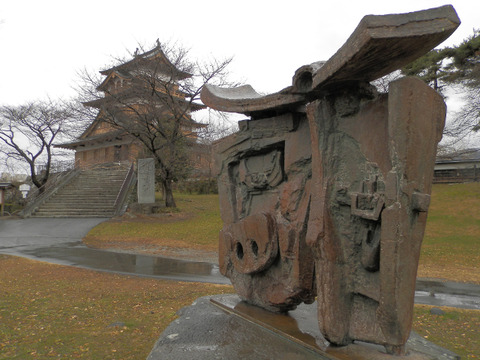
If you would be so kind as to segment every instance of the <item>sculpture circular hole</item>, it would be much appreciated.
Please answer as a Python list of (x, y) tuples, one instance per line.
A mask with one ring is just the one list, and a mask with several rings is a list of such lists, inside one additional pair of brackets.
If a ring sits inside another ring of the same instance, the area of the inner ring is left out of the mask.
[(295, 85), (296, 85), (298, 91), (302, 92), (306, 92), (311, 90), (313, 82), (312, 74), (309, 72), (303, 72), (298, 78)]
[(236, 255), (239, 260), (242, 260), (244, 255), (243, 247), (241, 243), (237, 242), (236, 245)]
[(255, 257), (258, 256), (258, 244), (255, 242), (257, 241), (251, 240), (251, 249)]

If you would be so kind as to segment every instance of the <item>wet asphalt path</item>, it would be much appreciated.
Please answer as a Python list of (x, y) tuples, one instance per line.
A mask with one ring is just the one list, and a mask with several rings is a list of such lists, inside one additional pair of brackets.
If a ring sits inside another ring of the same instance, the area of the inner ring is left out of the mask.
[(89, 269), (117, 273), (183, 281), (205, 282), (223, 284), (230, 284), (229, 280), (220, 274), (218, 265), (209, 263), (177, 260), (155, 256), (129, 254), (88, 248), (81, 241), (91, 228), (106, 220), (97, 218), (87, 219), (65, 218), (30, 218), (17, 220), (0, 220), (0, 253), (44, 261), (57, 264), (73, 266)]
[[(229, 284), (229, 280), (220, 274), (218, 265), (204, 262), (197, 262), (177, 260), (155, 256), (139, 255), (87, 248), (81, 241), (91, 228), (108, 219), (93, 218), (89, 219), (63, 218), (59, 219), (47, 218), (30, 218), (17, 220), (0, 220), (0, 254), (19, 256), (42, 261), (94, 270), (149, 277), (182, 281), (190, 281)], [(450, 306), (471, 309), (480, 309), (480, 286), (467, 284), (418, 279), (415, 298), (416, 303), (440, 306)]]

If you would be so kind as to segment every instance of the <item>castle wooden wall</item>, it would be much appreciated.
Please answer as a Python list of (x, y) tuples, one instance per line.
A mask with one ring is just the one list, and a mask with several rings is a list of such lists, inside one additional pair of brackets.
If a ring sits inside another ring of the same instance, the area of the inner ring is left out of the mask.
[(83, 151), (77, 150), (75, 154), (75, 159), (76, 165), (83, 168), (99, 164), (124, 161), (128, 161), (134, 163), (140, 151), (140, 147), (134, 143), (124, 144), (114, 145), (84, 150)]

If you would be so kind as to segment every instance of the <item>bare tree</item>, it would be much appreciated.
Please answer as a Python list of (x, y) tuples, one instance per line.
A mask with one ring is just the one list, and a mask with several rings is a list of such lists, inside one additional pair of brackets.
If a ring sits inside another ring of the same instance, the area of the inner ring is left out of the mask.
[[(88, 107), (98, 109), (97, 120), (107, 123), (116, 129), (125, 132), (143, 146), (147, 156), (151, 156), (156, 160), (157, 180), (163, 185), (166, 207), (176, 207), (172, 191), (172, 183), (187, 176), (190, 166), (189, 153), (198, 141), (199, 130), (207, 126), (194, 120), (191, 114), (204, 108), (200, 101), (200, 93), (203, 86), (208, 83), (219, 85), (232, 85), (226, 82), (227, 68), (232, 59), (218, 60), (214, 59), (208, 62), (191, 62), (188, 57), (188, 51), (177, 45), (171, 46), (160, 44), (157, 39), (157, 45), (151, 50), (145, 52), (142, 47), (136, 50), (131, 60), (118, 59), (116, 66), (100, 72), (105, 78), (92, 75), (85, 71), (80, 74), (81, 80), (80, 94), (83, 99), (91, 99), (83, 103)], [(112, 81), (114, 75), (118, 80)]]
[(383, 77), (373, 81), (372, 83), (377, 89), (380, 93), (388, 93), (390, 83), (402, 77), (401, 71), (397, 70), (384, 76)]
[(67, 137), (71, 134), (71, 128), (72, 113), (68, 105), (56, 103), (52, 101), (41, 101), (18, 106), (0, 106), (0, 152), (7, 163), (18, 162), (26, 164), (33, 183), (37, 188), (41, 188), (47, 181), (49, 177), (53, 159), (56, 154), (53, 148), (54, 141)]
[(480, 87), (469, 87), (465, 86), (451, 85), (453, 87), (460, 88), (458, 91), (458, 95), (462, 100), (462, 104), (461, 108), (453, 113), (452, 121), (446, 124), (444, 131), (444, 135), (448, 137), (452, 144), (460, 143), (464, 140), (467, 140), (480, 130)]
[(459, 142), (469, 137), (474, 133), (480, 131), (480, 30), (477, 29), (459, 45), (449, 48), (447, 54), (450, 61), (445, 64), (444, 78), (446, 83), (460, 94), (463, 101), (462, 109), (455, 113), (453, 121), (446, 126), (444, 133), (446, 135), (454, 141)]

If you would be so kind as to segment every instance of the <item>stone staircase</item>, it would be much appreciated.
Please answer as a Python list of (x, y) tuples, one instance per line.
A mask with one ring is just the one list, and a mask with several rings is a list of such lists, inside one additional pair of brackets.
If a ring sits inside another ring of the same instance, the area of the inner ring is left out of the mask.
[(83, 170), (69, 183), (60, 189), (31, 214), (32, 217), (46, 217), (50, 218), (59, 217), (73, 217), (77, 218), (82, 217), (88, 218), (95, 217), (103, 217), (107, 218), (115, 215), (115, 203), (129, 169), (124, 166), (113, 165), (108, 165), (98, 166), (87, 170)]

